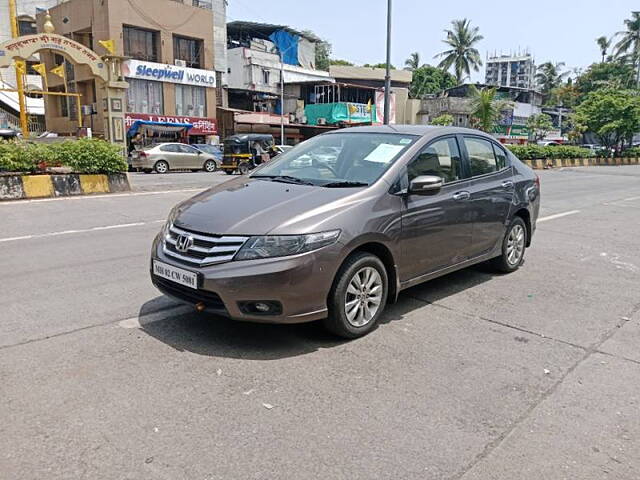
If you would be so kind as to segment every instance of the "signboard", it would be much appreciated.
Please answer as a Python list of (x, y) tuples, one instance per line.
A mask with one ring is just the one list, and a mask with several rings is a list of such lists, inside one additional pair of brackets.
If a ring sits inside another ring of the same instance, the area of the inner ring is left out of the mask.
[(494, 128), (493, 133), (498, 137), (514, 138), (519, 139), (529, 139), (529, 131), (527, 127), (523, 125), (513, 125), (509, 126), (499, 125)]
[(214, 71), (183, 67), (167, 64), (162, 64), (131, 59), (123, 63), (122, 70), (125, 77), (138, 79), (159, 81), (169, 83), (207, 87), (211, 88), (216, 87), (216, 76)]
[[(375, 95), (376, 118), (378, 122), (383, 122), (384, 118), (384, 91), (377, 91)], [(389, 103), (389, 124), (396, 124), (396, 95), (393, 93), (391, 93)]]
[(193, 125), (193, 128), (189, 130), (189, 135), (217, 135), (217, 123), (215, 118), (192, 117), (176, 116), (155, 115), (135, 113), (127, 113), (125, 116), (125, 125), (127, 130), (131, 127), (136, 120), (140, 120), (171, 123), (182, 124), (187, 123)]

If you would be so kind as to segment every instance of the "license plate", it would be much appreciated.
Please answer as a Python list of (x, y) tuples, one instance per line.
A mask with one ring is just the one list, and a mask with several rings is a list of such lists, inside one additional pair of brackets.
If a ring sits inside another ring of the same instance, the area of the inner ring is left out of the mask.
[(196, 273), (176, 267), (154, 260), (153, 263), (153, 271), (155, 275), (177, 283), (194, 289), (198, 289), (198, 277)]

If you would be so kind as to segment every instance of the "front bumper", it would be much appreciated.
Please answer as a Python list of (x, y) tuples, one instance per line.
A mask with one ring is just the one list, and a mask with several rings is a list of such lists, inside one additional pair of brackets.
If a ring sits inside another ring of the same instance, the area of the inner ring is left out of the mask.
[[(267, 259), (240, 261), (233, 261), (205, 267), (195, 267), (179, 262), (163, 253), (160, 235), (153, 241), (152, 258), (199, 274), (199, 286), (198, 290), (180, 286), (158, 278), (151, 272), (152, 282), (163, 293), (184, 303), (194, 305), (201, 302), (205, 305), (205, 310), (238, 320), (267, 323), (302, 323), (326, 318), (327, 312), (327, 298), (334, 279), (336, 266), (340, 264), (341, 244), (335, 244), (315, 251), (293, 256)], [(238, 302), (257, 301), (278, 301), (282, 306), (282, 313), (278, 315), (266, 315), (246, 314), (240, 310)]]

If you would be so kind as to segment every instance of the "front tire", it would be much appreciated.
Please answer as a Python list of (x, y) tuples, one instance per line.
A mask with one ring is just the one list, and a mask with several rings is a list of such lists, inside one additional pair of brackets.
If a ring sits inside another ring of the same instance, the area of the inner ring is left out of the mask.
[(206, 172), (211, 173), (215, 172), (217, 169), (217, 165), (215, 161), (213, 160), (208, 160), (204, 163), (203, 168)]
[(249, 172), (250, 171), (249, 164), (245, 163), (243, 163), (239, 165), (238, 170), (241, 176), (242, 175), (247, 175)]
[(524, 256), (527, 243), (527, 229), (522, 217), (514, 217), (507, 230), (502, 243), (502, 254), (491, 261), (491, 266), (499, 272), (506, 273), (510, 273), (516, 271), (522, 264), (524, 260)]
[(388, 278), (385, 266), (379, 258), (369, 253), (359, 252), (349, 257), (342, 266), (337, 274), (328, 298), (328, 316), (324, 322), (325, 327), (331, 332), (343, 338), (352, 339), (366, 335), (376, 328), (387, 301), (388, 289)]

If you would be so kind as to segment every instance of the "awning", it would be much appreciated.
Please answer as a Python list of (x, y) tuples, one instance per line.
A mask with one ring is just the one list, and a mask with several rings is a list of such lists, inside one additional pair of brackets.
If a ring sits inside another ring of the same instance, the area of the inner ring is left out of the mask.
[(141, 128), (147, 128), (152, 131), (174, 132), (178, 132), (183, 129), (187, 131), (194, 127), (192, 124), (183, 123), (183, 124), (163, 122), (159, 122), (140, 120), (136, 120), (131, 126), (128, 131), (127, 135), (131, 137), (135, 136)]

